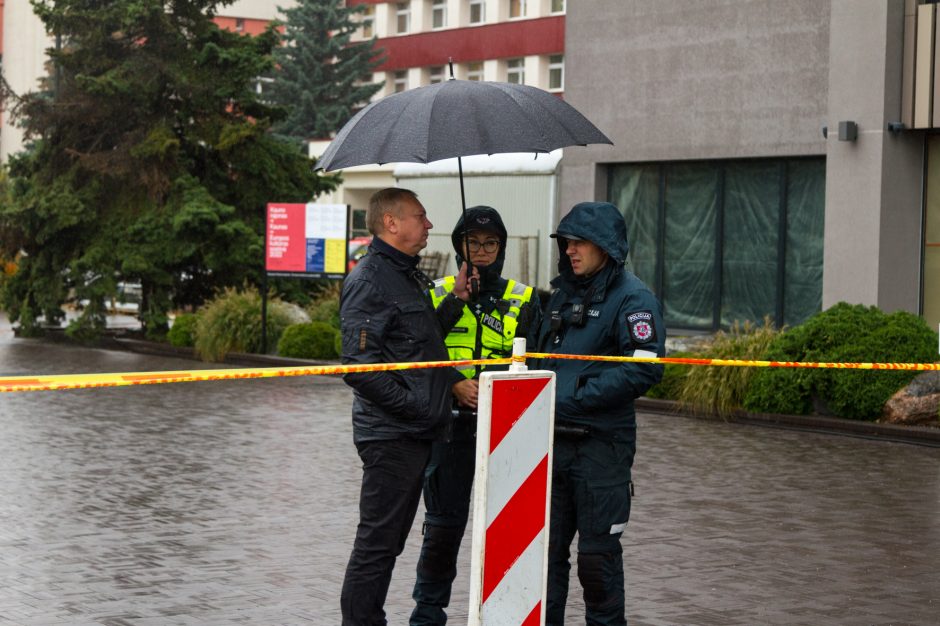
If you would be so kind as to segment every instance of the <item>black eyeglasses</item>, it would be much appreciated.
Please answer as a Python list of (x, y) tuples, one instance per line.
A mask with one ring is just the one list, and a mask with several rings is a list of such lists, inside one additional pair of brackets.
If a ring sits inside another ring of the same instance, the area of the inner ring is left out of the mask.
[(468, 249), (472, 253), (479, 252), (481, 248), (488, 253), (492, 253), (498, 250), (500, 242), (496, 239), (489, 239), (482, 242), (474, 239), (469, 239), (466, 241)]

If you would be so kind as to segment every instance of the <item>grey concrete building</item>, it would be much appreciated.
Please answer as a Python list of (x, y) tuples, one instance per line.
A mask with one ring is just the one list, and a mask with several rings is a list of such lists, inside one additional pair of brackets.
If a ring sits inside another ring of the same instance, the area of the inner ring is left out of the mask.
[(560, 212), (585, 199), (609, 199), (622, 208), (629, 224), (634, 270), (660, 293), (671, 327), (712, 329), (745, 319), (760, 320), (765, 314), (790, 325), (840, 301), (876, 305), (886, 311), (905, 310), (921, 315), (935, 328), (940, 321), (940, 142), (932, 129), (940, 124), (940, 96), (935, 98), (936, 4), (917, 0), (594, 0), (568, 4), (566, 31), (566, 98), (612, 138), (616, 145), (566, 149), (560, 175)]

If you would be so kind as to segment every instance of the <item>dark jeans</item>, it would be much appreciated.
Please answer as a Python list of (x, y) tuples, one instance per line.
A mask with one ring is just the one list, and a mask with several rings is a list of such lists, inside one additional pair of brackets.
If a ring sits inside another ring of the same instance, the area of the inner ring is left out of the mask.
[(553, 449), (553, 459), (546, 622), (548, 626), (563, 626), (570, 570), (570, 546), (577, 531), (578, 537), (578, 574), (584, 594), (586, 624), (594, 626), (622, 626), (626, 624), (625, 613), (623, 560), (620, 539), (630, 514), (631, 474), (635, 445), (587, 436), (579, 439), (556, 437)]
[(425, 467), (430, 454), (431, 442), (412, 440), (367, 441), (356, 446), (363, 463), (363, 475), (360, 498), (360, 519), (352, 552), (347, 568), (340, 598), (344, 626), (382, 626), (386, 624), (384, 604), (397, 556), (401, 554), (414, 519), (420, 497)]
[(443, 609), (449, 605), (452, 585), (457, 573), (456, 564), (461, 541), (468, 521), (475, 462), (475, 440), (472, 432), (460, 432), (465, 423), (459, 420), (455, 426), (458, 435), (454, 441), (438, 441), (433, 444), (430, 461), (425, 472), (424, 497), (426, 512), (422, 547), (417, 566), (417, 575), (413, 595), (416, 605), (410, 620), (411, 626), (439, 626), (446, 623), (447, 617)]

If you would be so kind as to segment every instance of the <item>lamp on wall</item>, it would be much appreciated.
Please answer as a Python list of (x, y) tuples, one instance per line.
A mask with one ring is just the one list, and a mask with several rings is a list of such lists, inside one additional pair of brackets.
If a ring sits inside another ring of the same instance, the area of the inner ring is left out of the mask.
[(839, 121), (838, 136), (839, 141), (856, 141), (858, 137), (858, 126), (856, 122), (852, 121)]

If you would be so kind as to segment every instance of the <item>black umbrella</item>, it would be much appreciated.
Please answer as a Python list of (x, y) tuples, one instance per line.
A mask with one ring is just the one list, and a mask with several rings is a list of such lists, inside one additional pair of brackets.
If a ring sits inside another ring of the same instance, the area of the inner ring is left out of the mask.
[(457, 157), (463, 214), (466, 208), (461, 157), (471, 155), (524, 152), (543, 153), (569, 146), (612, 142), (578, 111), (558, 97), (535, 87), (511, 83), (457, 80), (452, 78), (444, 82), (393, 94), (369, 104), (351, 119), (339, 132), (318, 161), (317, 167), (326, 171), (373, 163), (413, 162), (422, 163)]

